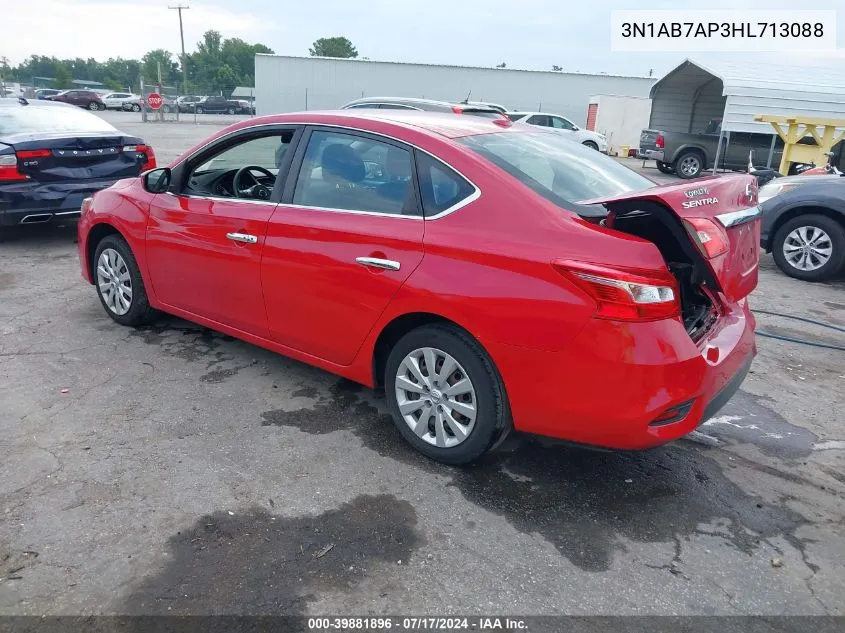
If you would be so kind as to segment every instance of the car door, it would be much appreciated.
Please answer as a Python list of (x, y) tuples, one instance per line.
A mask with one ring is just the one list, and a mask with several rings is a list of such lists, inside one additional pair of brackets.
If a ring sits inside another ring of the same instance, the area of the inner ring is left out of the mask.
[[(267, 225), (281, 194), (281, 187), (276, 184), (284, 175), (300, 131), (296, 126), (260, 126), (244, 129), (224, 137), (186, 161), (174, 171), (172, 191), (156, 195), (151, 202), (146, 241), (146, 252), (151, 283), (157, 298), (169, 306), (266, 338), (268, 333), (260, 266)], [(235, 197), (233, 178), (237, 170), (243, 169), (240, 188), (251, 190)], [(246, 170), (250, 165), (260, 170)]]
[(262, 266), (262, 275), (271, 337), (283, 345), (340, 365), (350, 365), (365, 338), (396, 293), (421, 260), (424, 228), (414, 174), (413, 154), (410, 147), (384, 137), (337, 128), (309, 128), (299, 147), (281, 201), (269, 221)]
[(558, 116), (550, 116), (549, 119), (550, 119), (551, 127), (559, 131), (567, 134), (571, 136), (577, 129), (572, 123), (562, 117)]

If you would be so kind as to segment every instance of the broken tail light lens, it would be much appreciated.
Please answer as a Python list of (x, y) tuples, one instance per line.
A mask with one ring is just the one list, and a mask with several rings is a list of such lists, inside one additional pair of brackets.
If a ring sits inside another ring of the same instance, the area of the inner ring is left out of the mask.
[(715, 221), (708, 218), (688, 218), (684, 220), (685, 226), (688, 232), (697, 246), (708, 259), (712, 259), (728, 251), (729, 247), (729, 242), (727, 234), (724, 228)]
[(568, 277), (594, 300), (597, 306), (596, 317), (615, 320), (634, 321), (647, 321), (679, 317), (681, 310), (677, 283), (670, 273), (650, 272), (563, 260), (558, 260), (553, 264), (556, 269)]
[(123, 146), (123, 153), (136, 153), (143, 161), (141, 168), (141, 172), (156, 168), (157, 165), (155, 155), (153, 150), (150, 146), (144, 145), (139, 145), (135, 146)]

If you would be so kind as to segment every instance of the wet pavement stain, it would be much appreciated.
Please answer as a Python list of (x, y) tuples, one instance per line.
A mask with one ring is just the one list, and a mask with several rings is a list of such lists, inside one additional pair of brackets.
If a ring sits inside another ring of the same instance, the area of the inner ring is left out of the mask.
[(701, 425), (700, 430), (729, 444), (741, 444), (752, 443), (767, 455), (783, 459), (800, 459), (813, 453), (813, 446), (818, 440), (817, 436), (807, 429), (790, 423), (776, 412), (760, 403), (763, 398), (759, 398), (740, 390), (734, 395), (726, 406), (713, 418)]
[(319, 394), (318, 390), (314, 387), (302, 387), (291, 394), (292, 397), (317, 398)]
[(309, 602), (324, 592), (349, 590), (365, 577), (379, 573), (380, 566), (406, 561), (424, 541), (416, 529), (417, 515), (412, 505), (391, 495), (362, 495), (334, 509), (318, 515), (290, 518), (272, 515), (261, 507), (232, 515), (223, 510), (200, 518), (191, 527), (172, 536), (168, 541), (169, 561), (160, 572), (142, 580), (123, 604), (121, 611), (130, 614), (158, 615), (229, 614), (302, 614)]
[[(330, 388), (330, 396), (319, 401), (314, 407), (293, 411), (272, 410), (262, 414), (262, 424), (293, 427), (307, 433), (320, 435), (345, 430), (357, 436), (364, 445), (382, 455), (432, 473), (453, 477), (447, 485), (456, 487), (469, 502), (505, 518), (514, 528), (526, 534), (539, 534), (575, 565), (586, 571), (603, 572), (611, 567), (615, 553), (625, 549), (624, 541), (653, 542), (674, 542), (679, 552), (683, 541), (702, 533), (702, 525), (717, 525), (713, 532), (739, 551), (750, 554), (767, 538), (782, 537), (803, 553), (804, 544), (794, 533), (809, 520), (783, 505), (767, 505), (726, 478), (717, 462), (706, 451), (682, 442), (649, 451), (632, 453), (587, 451), (525, 437), (515, 451), (493, 453), (470, 467), (452, 468), (438, 464), (419, 455), (401, 439), (381, 402), (361, 399), (367, 390), (343, 379)], [(675, 555), (682, 563), (682, 553)]]

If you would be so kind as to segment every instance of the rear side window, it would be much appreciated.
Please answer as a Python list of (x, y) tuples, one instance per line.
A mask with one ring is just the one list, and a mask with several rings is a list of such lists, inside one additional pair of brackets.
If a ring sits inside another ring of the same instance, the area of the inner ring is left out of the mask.
[(366, 137), (346, 133), (317, 130), (311, 134), (296, 183), (292, 201), (294, 205), (342, 210), (372, 212), (395, 215), (419, 215), (412, 181), (411, 154), (408, 149)]
[(72, 132), (76, 133), (95, 132), (116, 132), (115, 128), (98, 116), (72, 106), (65, 107), (57, 106), (38, 106), (31, 104), (27, 106), (0, 107), (0, 134), (52, 132)]
[(506, 116), (512, 121), (518, 121), (524, 118), (525, 116), (524, 114), (518, 113), (507, 113)]
[(427, 154), (418, 151), (415, 155), (415, 159), (418, 173), (420, 189), (424, 212), (426, 216), (432, 216), (443, 212), (463, 201), (474, 193), (475, 189), (469, 182), (445, 164)]

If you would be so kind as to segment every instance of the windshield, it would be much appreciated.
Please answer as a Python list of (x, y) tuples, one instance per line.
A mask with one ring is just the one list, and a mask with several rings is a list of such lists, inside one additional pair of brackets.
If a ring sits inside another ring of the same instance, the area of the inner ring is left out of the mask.
[(604, 198), (652, 187), (655, 183), (601, 153), (572, 141), (556, 133), (537, 131), (520, 131), (469, 136), (457, 140), (507, 172), (544, 197), (561, 206), (595, 198)]
[(99, 117), (84, 110), (71, 106), (66, 107), (56, 106), (30, 106), (6, 107), (0, 108), (0, 134), (32, 133), (47, 132), (72, 132), (76, 133), (97, 132), (117, 132), (114, 127)]

